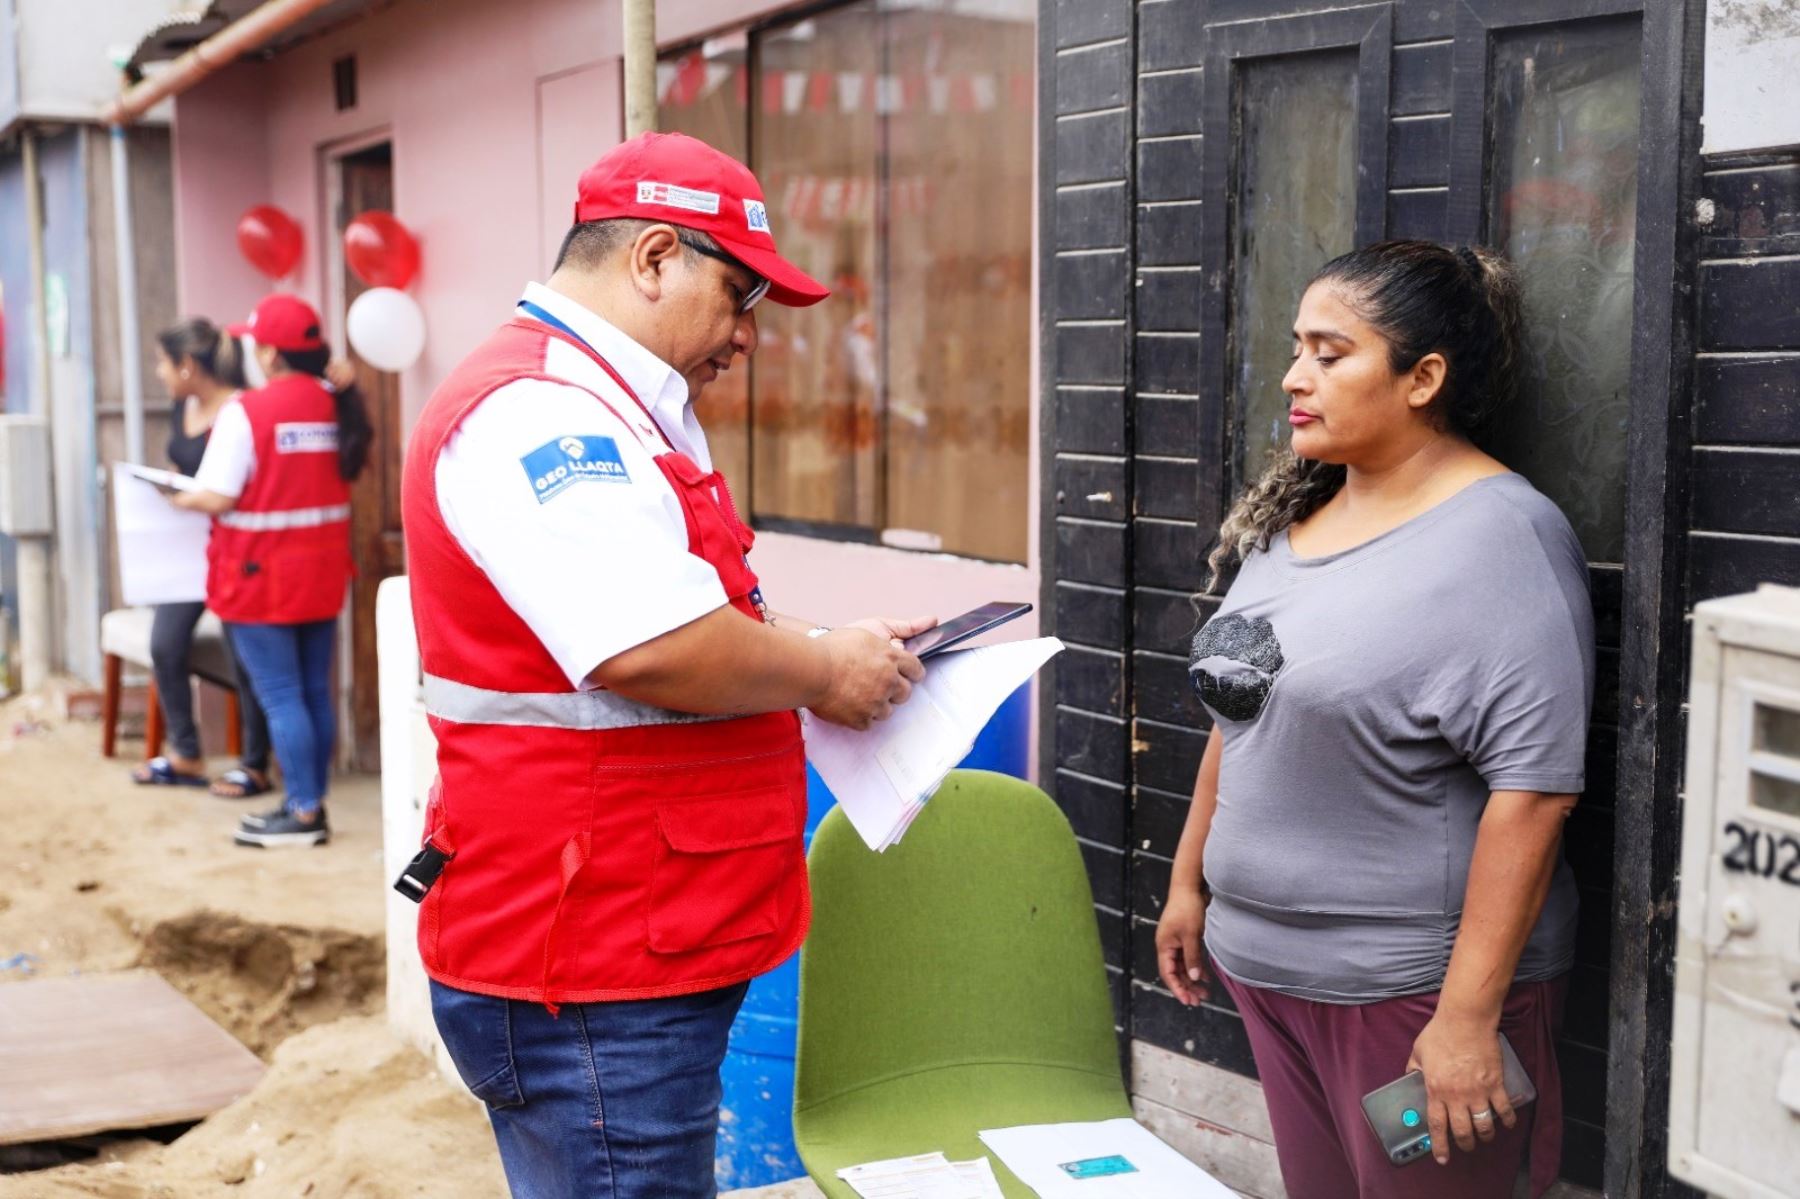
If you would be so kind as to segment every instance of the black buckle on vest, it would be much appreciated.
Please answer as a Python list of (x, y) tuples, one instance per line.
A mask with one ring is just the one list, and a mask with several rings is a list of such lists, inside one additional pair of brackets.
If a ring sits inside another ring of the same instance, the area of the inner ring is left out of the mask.
[(415, 903), (420, 903), (440, 876), (446, 864), (454, 855), (443, 851), (427, 840), (421, 849), (408, 863), (394, 883), (395, 890)]

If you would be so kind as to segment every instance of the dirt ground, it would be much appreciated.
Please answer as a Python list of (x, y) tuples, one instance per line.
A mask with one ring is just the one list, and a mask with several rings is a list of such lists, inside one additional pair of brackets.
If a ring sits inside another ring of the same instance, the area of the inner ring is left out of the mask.
[[(200, 788), (135, 787), (126, 776), (142, 745), (124, 740), (117, 761), (100, 758), (98, 726), (54, 717), (55, 704), (16, 699), (0, 705), (0, 986), (33, 977), (145, 967), (156, 970), (271, 1066), (255, 1091), (167, 1144), (143, 1137), (112, 1141), (91, 1161), (0, 1176), (0, 1199), (266, 1199), (493, 1199), (507, 1194), (491, 1137), (477, 1104), (389, 1033), (381, 1017), (385, 974), (378, 781), (364, 777), (335, 779), (330, 803), (334, 839), (327, 848), (266, 852), (235, 847), (229, 833), (247, 804), (213, 798)], [(738, 1195), (773, 1199), (818, 1194), (801, 1182)]]

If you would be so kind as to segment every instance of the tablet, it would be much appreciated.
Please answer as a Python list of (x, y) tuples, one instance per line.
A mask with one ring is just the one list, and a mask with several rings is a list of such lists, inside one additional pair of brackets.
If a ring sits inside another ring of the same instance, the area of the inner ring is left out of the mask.
[(904, 641), (903, 646), (909, 652), (924, 659), (958, 646), (985, 632), (1031, 611), (1033, 606), (1028, 603), (990, 602)]

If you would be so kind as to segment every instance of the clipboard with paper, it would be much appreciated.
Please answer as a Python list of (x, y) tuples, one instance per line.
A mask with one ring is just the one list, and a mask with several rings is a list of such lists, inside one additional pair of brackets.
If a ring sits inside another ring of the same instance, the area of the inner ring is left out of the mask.
[(200, 601), (206, 599), (207, 549), (212, 520), (204, 514), (176, 507), (167, 500), (166, 492), (198, 489), (193, 479), (165, 470), (122, 462), (113, 464), (112, 484), (122, 597), (128, 606)]
[(826, 723), (803, 713), (807, 757), (865, 843), (878, 852), (898, 843), (946, 774), (969, 753), (977, 736), (1007, 697), (1064, 647), (1057, 638), (1042, 638), (941, 653), (926, 664), (926, 677), (889, 719), (861, 732)]

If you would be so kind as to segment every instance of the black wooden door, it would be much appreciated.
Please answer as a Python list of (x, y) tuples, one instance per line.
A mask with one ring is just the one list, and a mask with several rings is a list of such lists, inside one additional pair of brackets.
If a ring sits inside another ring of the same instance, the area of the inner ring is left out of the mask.
[[(1222, 996), (1196, 1013), (1180, 1007), (1157, 983), (1152, 937), (1207, 725), (1184, 674), (1204, 556), (1228, 502), (1283, 441), (1289, 326), (1306, 278), (1334, 253), (1387, 236), (1490, 244), (1522, 268), (1530, 326), (1527, 393), (1490, 448), (1565, 508), (1588, 553), (1601, 649), (1586, 793), (1565, 841), (1582, 892), (1583, 914), (1562, 1053), (1567, 1104), (1565, 1176), (1619, 1194), (1660, 1193), (1661, 1083), (1639, 1077), (1638, 1063), (1667, 1031), (1655, 920), (1632, 920), (1668, 882), (1679, 679), (1678, 530), (1668, 469), (1680, 422), (1673, 227), (1689, 91), (1679, 5), (1644, 18), (1639, 0), (1399, 0), (1348, 7), (1326, 0), (1173, 0), (1131, 5), (1060, 3), (1046, 43), (1046, 404), (1046, 605), (1071, 651), (1057, 663), (1044, 773), (1085, 842), (1125, 1036), (1234, 1071), (1254, 1073), (1241, 1025)], [(1135, 87), (1106, 86), (1123, 57)], [(1121, 126), (1131, 153), (1121, 162), (1109, 150)], [(1664, 290), (1639, 286), (1647, 266)]]

